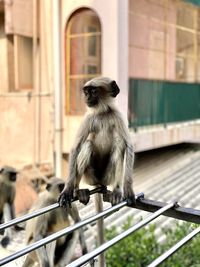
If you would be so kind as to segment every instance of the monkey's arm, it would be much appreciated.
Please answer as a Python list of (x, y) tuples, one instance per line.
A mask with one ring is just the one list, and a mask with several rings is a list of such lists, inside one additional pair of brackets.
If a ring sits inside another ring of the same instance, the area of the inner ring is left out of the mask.
[[(37, 218), (37, 222), (35, 226), (35, 231), (33, 231), (33, 237), (34, 241), (38, 241), (46, 237), (47, 230), (48, 225), (48, 221), (44, 214), (41, 216)], [(50, 267), (49, 261), (49, 257), (46, 250), (45, 246), (43, 246), (36, 250), (36, 253), (39, 260), (40, 266), (45, 266)], [(54, 251), (53, 254), (54, 256)]]
[(81, 178), (78, 172), (77, 165), (77, 158), (80, 152), (82, 146), (87, 139), (88, 136), (92, 129), (92, 118), (91, 116), (87, 116), (84, 120), (79, 129), (78, 136), (77, 134), (75, 145), (72, 149), (69, 156), (69, 172), (65, 187), (61, 193), (58, 200), (60, 206), (63, 207), (71, 207), (71, 201), (73, 200), (75, 187), (77, 187), (79, 183)]
[(128, 204), (129, 205), (131, 205), (135, 203), (135, 195), (133, 189), (133, 174), (134, 156), (134, 152), (133, 145), (130, 143), (132, 142), (127, 142), (126, 145), (125, 153), (124, 172), (124, 196), (126, 200), (127, 198)]
[[(78, 210), (75, 203), (73, 203), (71, 209), (69, 209), (69, 213), (72, 218), (73, 219), (75, 223), (77, 223), (81, 221), (81, 218), (80, 218)], [(83, 229), (80, 228), (79, 231), (79, 239), (82, 250), (82, 253), (83, 255), (87, 253), (88, 251), (86, 243)]]
[[(5, 203), (3, 209), (4, 224), (5, 223), (6, 223), (12, 219), (13, 219), (12, 214), (12, 208), (13, 204)], [(1, 243), (3, 247), (7, 247), (8, 243), (9, 245), (10, 240), (12, 237), (12, 228), (7, 228), (6, 230), (5, 228), (4, 236), (1, 241)]]
[[(119, 136), (121, 136), (123, 140), (124, 144), (124, 153), (123, 158), (124, 156), (123, 169), (123, 184), (124, 198), (128, 200), (128, 204), (131, 205), (135, 203), (135, 195), (133, 189), (133, 176), (134, 156), (134, 150), (133, 146), (129, 132), (128, 128), (120, 115), (118, 115), (118, 121), (119, 125), (118, 125), (119, 132)], [(121, 127), (119, 127), (120, 124)]]

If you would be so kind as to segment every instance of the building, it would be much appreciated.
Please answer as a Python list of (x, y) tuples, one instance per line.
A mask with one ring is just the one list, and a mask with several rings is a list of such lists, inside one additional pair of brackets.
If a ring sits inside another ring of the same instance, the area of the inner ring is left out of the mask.
[[(61, 53), (62, 79), (62, 123), (63, 157), (68, 154), (75, 134), (85, 111), (85, 107), (80, 92), (80, 88), (85, 81), (99, 75), (108, 76), (116, 80), (121, 90), (121, 94), (117, 101), (117, 105), (128, 119), (136, 150), (141, 151), (177, 143), (200, 140), (200, 88), (199, 84), (200, 76), (200, 1), (164, 0), (66, 0), (60, 0)], [(53, 15), (52, 1), (26, 0), (0, 0), (0, 66), (1, 72), (0, 95), (0, 163), (12, 163), (20, 165), (31, 163), (53, 162), (54, 140), (54, 89), (53, 82), (54, 78), (52, 14)]]

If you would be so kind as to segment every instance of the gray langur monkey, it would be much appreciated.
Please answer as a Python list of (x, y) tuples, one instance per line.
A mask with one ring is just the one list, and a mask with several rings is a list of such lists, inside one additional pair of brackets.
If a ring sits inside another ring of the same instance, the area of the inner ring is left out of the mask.
[[(17, 172), (15, 168), (9, 166), (5, 166), (1, 168), (0, 169), (0, 223), (5, 223), (15, 218), (15, 213), (14, 202), (16, 191), (16, 186)], [(3, 239), (2, 237), (1, 244), (4, 248), (5, 247), (9, 244), (10, 240), (12, 237), (12, 227), (5, 229)]]
[(129, 206), (135, 202), (135, 197), (132, 185), (133, 181), (132, 177), (133, 173), (134, 155), (133, 147), (128, 129), (123, 119), (121, 114), (114, 104), (113, 101), (120, 91), (116, 82), (106, 77), (98, 77), (86, 82), (82, 90), (86, 103), (89, 109), (81, 125), (69, 158), (69, 175), (64, 189), (60, 195), (58, 201), (60, 206), (66, 207), (70, 206), (75, 194), (77, 194), (80, 202), (87, 204), (89, 200), (89, 191), (86, 189), (78, 190), (81, 179), (83, 175), (87, 184), (97, 186), (105, 186), (112, 185), (113, 189), (111, 202), (114, 206), (123, 200), (123, 198), (127, 199)]
[[(87, 253), (87, 248), (82, 228), (80, 231), (75, 231), (56, 240), (51, 243), (44, 246), (40, 248), (35, 251), (30, 252), (27, 256), (23, 265), (23, 267), (28, 267), (33, 266), (34, 262), (38, 262), (40, 267), (62, 267), (67, 265), (71, 260), (74, 254), (74, 250), (76, 245), (79, 238), (83, 254)], [(30, 244), (39, 240), (53, 233), (69, 226), (70, 226), (69, 214), (75, 223), (80, 221), (79, 213), (77, 209), (75, 203), (73, 203), (72, 208), (64, 211), (60, 208), (58, 208), (27, 221), (26, 228), (26, 243)], [(33, 205), (30, 211), (31, 212), (50, 205), (56, 202), (60, 193), (64, 187), (64, 180), (57, 178), (50, 178), (47, 184), (46, 190), (40, 194), (38, 199)]]

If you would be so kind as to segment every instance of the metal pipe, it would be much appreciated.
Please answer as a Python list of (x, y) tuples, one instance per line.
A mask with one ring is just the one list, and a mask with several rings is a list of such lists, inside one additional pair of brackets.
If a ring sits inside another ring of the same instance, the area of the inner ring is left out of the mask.
[(97, 256), (109, 248), (123, 239), (132, 233), (144, 226), (148, 223), (155, 219), (166, 211), (173, 207), (174, 207), (175, 203), (170, 203), (155, 212), (143, 220), (117, 236), (94, 250), (93, 251), (82, 256), (82, 257), (67, 265), (69, 267), (74, 267), (81, 266)]
[[(164, 215), (170, 217), (181, 220), (195, 223), (200, 224), (200, 210), (189, 208), (187, 208), (176, 205), (176, 207), (168, 210), (164, 213)], [(137, 195), (136, 201), (136, 205), (133, 206), (133, 208), (146, 211), (149, 212), (154, 212), (165, 206), (168, 203), (156, 201), (144, 198), (144, 195), (145, 194), (141, 193)], [(18, 223), (22, 222), (35, 217), (42, 214), (43, 213), (47, 212), (59, 207), (60, 206), (56, 203), (52, 205), (44, 208), (33, 213), (27, 214), (19, 218), (14, 219), (6, 223), (0, 225), (0, 231)], [(99, 187), (94, 189), (90, 191), (90, 195), (97, 193), (103, 193), (104, 189), (103, 187)], [(106, 201), (110, 202), (110, 200), (105, 200), (104, 198), (104, 201)], [(73, 201), (77, 201), (76, 197)]]
[[(189, 208), (187, 208), (176, 205), (176, 207), (172, 209), (167, 210), (164, 214), (166, 216), (181, 220), (195, 223), (200, 224), (200, 210)], [(166, 205), (166, 203), (164, 202), (156, 201), (148, 199), (145, 199), (143, 195), (139, 199), (139, 201), (136, 201), (136, 206), (133, 207), (135, 208), (149, 212), (154, 212), (162, 207)]]
[(120, 203), (119, 204), (107, 209), (100, 213), (90, 217), (84, 220), (79, 222), (74, 225), (70, 226), (65, 229), (59, 231), (41, 240), (37, 241), (34, 243), (29, 245), (25, 248), (12, 254), (12, 255), (6, 257), (0, 260), (0, 266), (4, 265), (10, 262), (11, 261), (16, 259), (20, 257), (49, 243), (57, 239), (74, 231), (80, 228), (85, 225), (90, 223), (96, 220), (114, 212), (122, 208), (127, 205), (127, 201), (124, 201)]
[[(97, 220), (97, 242), (98, 246), (103, 245), (105, 241), (104, 238), (104, 228), (105, 230), (104, 222), (104, 218), (100, 218), (102, 219)], [(96, 194), (95, 197), (95, 201), (96, 211), (99, 213), (103, 211), (103, 204), (102, 195), (100, 194)], [(105, 267), (105, 255), (102, 253), (103, 254), (99, 255), (98, 263), (98, 267)]]
[[(29, 214), (27, 214), (18, 218), (16, 218), (6, 223), (1, 224), (0, 227), (0, 231), (1, 231), (16, 224), (20, 223), (33, 218), (38, 216), (44, 213), (48, 212), (57, 208), (59, 208), (59, 204), (57, 203), (51, 205), (40, 209)], [(90, 191), (90, 195), (97, 193), (101, 193), (104, 188), (105, 187), (99, 187)], [(72, 202), (79, 200), (77, 199), (79, 198), (75, 197)]]
[(200, 226), (197, 228), (189, 234), (186, 236), (176, 244), (163, 254), (160, 256), (149, 265), (146, 267), (153, 267), (158, 266), (169, 257), (172, 255), (185, 244), (188, 242), (200, 232)]
[(55, 173), (56, 177), (61, 177), (62, 175), (62, 120), (62, 97), (61, 78), (62, 80), (61, 73), (61, 35), (60, 14), (60, 1), (58, 1), (52, 0), (53, 20), (53, 40), (54, 70), (54, 123), (54, 134), (55, 136), (54, 141), (55, 163)]

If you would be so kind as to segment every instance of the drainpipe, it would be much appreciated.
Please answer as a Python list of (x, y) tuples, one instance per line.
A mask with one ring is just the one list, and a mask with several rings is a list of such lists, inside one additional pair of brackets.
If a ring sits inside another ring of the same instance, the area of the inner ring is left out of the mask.
[(61, 36), (60, 13), (61, 10), (60, 5), (60, 1), (54, 0), (52, 0), (53, 30), (53, 63), (54, 71), (53, 69), (54, 77), (54, 168), (56, 177), (61, 177), (62, 175), (62, 99), (61, 76)]

